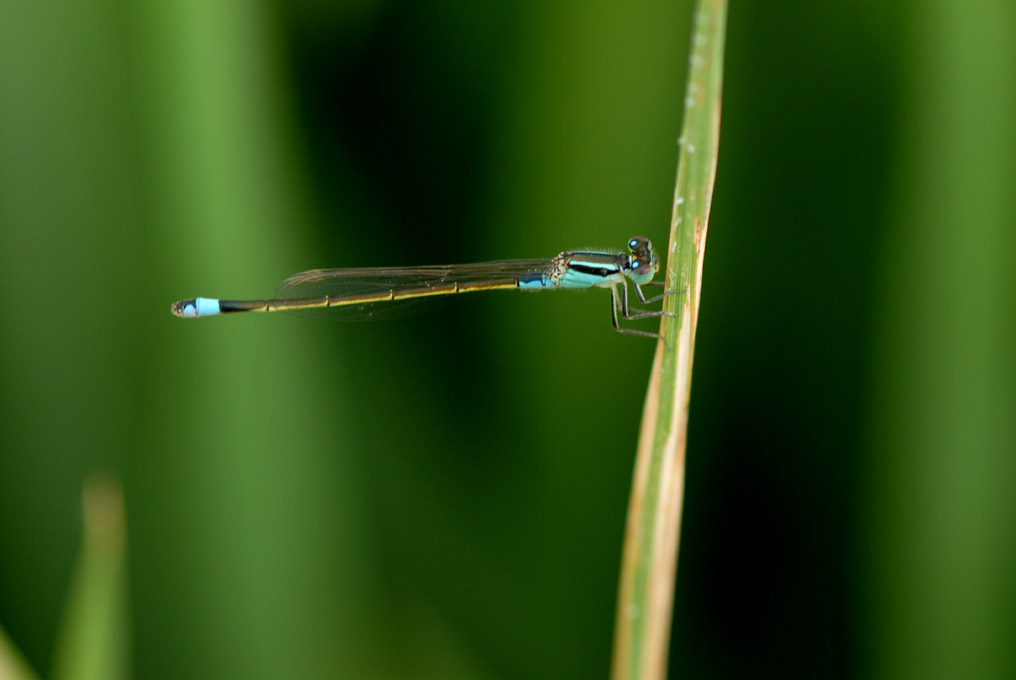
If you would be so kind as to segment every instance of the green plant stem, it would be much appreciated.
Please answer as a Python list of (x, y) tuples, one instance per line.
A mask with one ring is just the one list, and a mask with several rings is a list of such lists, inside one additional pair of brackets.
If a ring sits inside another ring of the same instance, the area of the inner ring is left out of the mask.
[(679, 537), (692, 364), (710, 206), (717, 167), (726, 12), (726, 0), (699, 0), (695, 9), (676, 186), (667, 261), (667, 290), (680, 291), (666, 298), (664, 309), (675, 316), (664, 318), (661, 331), (666, 343), (658, 343), (644, 410), (628, 516), (616, 619), (613, 679), (665, 678)]

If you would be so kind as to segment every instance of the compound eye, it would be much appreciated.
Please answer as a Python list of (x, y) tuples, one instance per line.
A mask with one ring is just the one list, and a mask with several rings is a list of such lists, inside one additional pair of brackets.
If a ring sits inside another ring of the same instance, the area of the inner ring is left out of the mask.
[(630, 239), (628, 245), (631, 252), (636, 255), (646, 252), (649, 248), (649, 242), (647, 238), (641, 236), (637, 236)]

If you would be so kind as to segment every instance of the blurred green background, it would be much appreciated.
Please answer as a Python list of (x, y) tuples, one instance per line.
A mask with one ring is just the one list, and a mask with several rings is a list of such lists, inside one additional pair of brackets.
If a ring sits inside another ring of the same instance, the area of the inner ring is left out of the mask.
[[(110, 471), (123, 480), (128, 527), (129, 663), (138, 678), (596, 678), (608, 674), (621, 543), (637, 428), (654, 345), (610, 331), (605, 294), (493, 295), (429, 314), (381, 324), (342, 325), (278, 316), (183, 322), (168, 314), (171, 301), (196, 295), (263, 298), (287, 275), (312, 267), (443, 263), (540, 256), (584, 246), (619, 248), (635, 233), (666, 242), (683, 94), (691, 2), (401, 2), (52, 1), (0, 3), (0, 625), (36, 670), (48, 677), (81, 541), (81, 485), (97, 471)], [(722, 140), (698, 335), (684, 519), (670, 666), (672, 677), (1016, 678), (1016, 126), (1016, 5), (1010, 1), (796, 2), (734, 2), (730, 8)]]

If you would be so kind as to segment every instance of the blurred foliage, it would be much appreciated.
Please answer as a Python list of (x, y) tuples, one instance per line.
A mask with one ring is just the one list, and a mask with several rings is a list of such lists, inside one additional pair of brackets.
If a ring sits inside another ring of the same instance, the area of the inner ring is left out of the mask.
[[(5, 304), (0, 330), (0, 625), (43, 678), (61, 670), (54, 656), (80, 540), (80, 488), (97, 469), (122, 478), (128, 527), (130, 662), (136, 677), (603, 677), (608, 669), (625, 506), (652, 344), (611, 332), (603, 294), (493, 295), (434, 314), (382, 324), (344, 325), (268, 316), (181, 322), (167, 311), (172, 300), (197, 294), (260, 298), (292, 272), (319, 266), (441, 263), (549, 255), (583, 245), (620, 248), (637, 232), (663, 243), (670, 212), (691, 3), (522, 2), (80, 2), (0, 3), (0, 272)], [(1008, 0), (807, 3), (733, 3), (730, 11), (721, 153), (698, 331), (686, 498), (671, 659), (673, 677), (956, 677), (1016, 676), (1013, 412), (1016, 401), (1015, 229), (1016, 7)]]
[(126, 532), (122, 488), (113, 478), (100, 476), (86, 481), (83, 499), (83, 541), (80, 558), (76, 566), (55, 653), (52, 677), (76, 680), (118, 680), (128, 676), (130, 664), (125, 554)]

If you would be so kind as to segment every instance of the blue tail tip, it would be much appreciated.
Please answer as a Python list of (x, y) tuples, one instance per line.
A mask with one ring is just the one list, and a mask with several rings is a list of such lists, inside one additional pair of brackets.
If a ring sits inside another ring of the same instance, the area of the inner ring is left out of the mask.
[(218, 299), (200, 298), (184, 300), (173, 303), (171, 307), (171, 312), (176, 316), (182, 318), (193, 318), (216, 315), (220, 313), (220, 304)]

